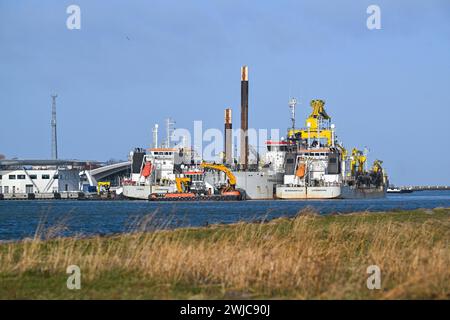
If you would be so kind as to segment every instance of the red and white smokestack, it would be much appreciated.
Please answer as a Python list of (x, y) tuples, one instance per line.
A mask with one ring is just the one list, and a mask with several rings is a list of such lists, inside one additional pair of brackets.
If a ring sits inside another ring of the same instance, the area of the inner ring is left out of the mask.
[(240, 148), (240, 162), (244, 170), (247, 170), (248, 166), (248, 157), (249, 153), (248, 144), (248, 89), (249, 91), (248, 84), (248, 67), (244, 65), (241, 69), (241, 125)]

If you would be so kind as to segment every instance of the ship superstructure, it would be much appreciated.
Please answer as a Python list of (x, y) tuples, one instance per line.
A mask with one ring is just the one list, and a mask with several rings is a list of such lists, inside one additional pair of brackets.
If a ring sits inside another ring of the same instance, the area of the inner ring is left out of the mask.
[(134, 199), (149, 199), (149, 194), (163, 194), (177, 191), (177, 178), (182, 177), (184, 172), (198, 172), (203, 174), (203, 171), (198, 169), (198, 166), (194, 165), (192, 149), (182, 148), (173, 148), (157, 147), (146, 150), (141, 148), (137, 148), (131, 152), (129, 158), (131, 162), (131, 174), (130, 179), (123, 181), (123, 192), (124, 196)]

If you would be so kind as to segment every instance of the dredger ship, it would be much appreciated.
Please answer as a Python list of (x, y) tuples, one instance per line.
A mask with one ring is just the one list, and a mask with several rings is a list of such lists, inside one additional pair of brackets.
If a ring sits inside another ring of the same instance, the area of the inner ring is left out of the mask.
[[(371, 168), (367, 170), (367, 152), (353, 148), (350, 154), (343, 145), (336, 140), (335, 127), (331, 122), (331, 118), (324, 109), (324, 100), (312, 100), (310, 104), (312, 108), (312, 112), (306, 120), (304, 128), (295, 129), (295, 111), (292, 117), (293, 126), (288, 131), (288, 137), (285, 145), (284, 170), (283, 184), (277, 185), (275, 198), (282, 199), (322, 199), (345, 198), (379, 198), (385, 196), (388, 183), (388, 178), (384, 171), (380, 160), (375, 160)], [(291, 105), (291, 109), (295, 110), (295, 101)]]
[(250, 163), (249, 159), (248, 128), (248, 69), (245, 65), (241, 70), (241, 127), (240, 158), (232, 155), (232, 135), (231, 109), (225, 109), (224, 148), (222, 163), (207, 162), (202, 160), (195, 160), (193, 149), (181, 147), (161, 148), (155, 142), (153, 149), (135, 149), (130, 155), (131, 163), (131, 177), (123, 183), (123, 196), (134, 199), (147, 199), (153, 201), (247, 200), (266, 199), (324, 199), (347, 198), (377, 198), (385, 196), (388, 183), (388, 178), (382, 166), (382, 161), (376, 159), (371, 168), (367, 168), (367, 152), (353, 148), (350, 153), (336, 138), (335, 127), (325, 109), (323, 100), (312, 100), (310, 104), (312, 111), (306, 120), (304, 128), (295, 128), (295, 117), (296, 99), (291, 99), (289, 103), (292, 125), (287, 131), (286, 139), (266, 141), (266, 152), (263, 158), (252, 147), (257, 163)]

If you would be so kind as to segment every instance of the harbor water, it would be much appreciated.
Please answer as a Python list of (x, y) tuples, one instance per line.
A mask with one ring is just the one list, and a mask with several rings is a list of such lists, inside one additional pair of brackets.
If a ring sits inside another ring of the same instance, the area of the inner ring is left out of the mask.
[[(227, 202), (164, 202), (132, 201), (92, 201), (58, 200), (46, 201), (42, 200), (0, 201), (0, 241), (17, 240), (34, 237), (38, 229), (42, 231), (38, 234), (52, 234), (60, 236), (80, 236), (107, 235), (128, 232), (141, 228), (148, 230), (158, 228), (172, 228), (192, 226), (202, 226), (220, 223), (231, 223), (241, 221), (260, 221), (284, 216), (288, 217), (293, 216), (306, 207), (310, 207), (320, 214), (346, 213), (364, 211), (408, 210), (422, 208), (450, 207), (450, 191), (423, 191), (406, 194), (388, 194), (386, 198), (381, 199), (359, 200), (281, 201), (249, 201)], [(143, 220), (147, 221), (144, 228)]]

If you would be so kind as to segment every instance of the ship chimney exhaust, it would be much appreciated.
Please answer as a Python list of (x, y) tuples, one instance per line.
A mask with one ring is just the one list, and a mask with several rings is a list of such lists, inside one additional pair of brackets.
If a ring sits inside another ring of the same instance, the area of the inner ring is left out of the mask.
[(228, 165), (232, 165), (232, 112), (230, 108), (226, 109), (225, 108), (224, 129), (224, 154), (224, 163)]
[(240, 154), (240, 159), (241, 165), (244, 170), (248, 170), (248, 156), (249, 152), (248, 145), (248, 67), (244, 65), (241, 69), (241, 121)]
[(153, 130), (152, 129), (153, 135), (153, 148), (158, 148), (158, 126), (159, 128), (158, 124), (155, 124)]

